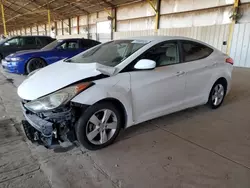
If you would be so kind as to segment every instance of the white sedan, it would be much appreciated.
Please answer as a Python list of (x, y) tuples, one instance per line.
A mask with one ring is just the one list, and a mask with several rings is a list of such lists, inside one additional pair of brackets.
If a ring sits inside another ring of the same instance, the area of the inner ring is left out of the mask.
[(148, 120), (198, 105), (207, 104), (213, 109), (218, 108), (222, 103), (225, 96), (230, 90), (233, 62), (231, 58), (214, 48), (202, 42), (182, 37), (158, 37), (142, 37), (111, 41), (92, 48), (72, 58), (60, 61), (44, 68), (30, 75), (18, 88), (18, 94), (22, 100), (22, 106), (25, 118), (23, 125), (26, 135), (31, 141), (39, 143), (49, 148), (55, 144), (59, 144), (65, 141), (78, 141), (86, 148), (92, 150), (100, 149), (111, 144), (116, 138), (121, 129), (129, 127)]

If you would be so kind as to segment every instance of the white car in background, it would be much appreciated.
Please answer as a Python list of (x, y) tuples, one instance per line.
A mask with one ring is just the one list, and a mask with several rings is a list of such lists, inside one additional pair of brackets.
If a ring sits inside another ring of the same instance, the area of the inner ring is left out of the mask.
[(111, 41), (92, 48), (72, 58), (55, 63), (36, 72), (25, 80), (18, 88), (18, 94), (22, 100), (22, 106), (25, 118), (23, 125), (26, 134), (29, 139), (49, 147), (62, 142), (78, 140), (83, 146), (91, 150), (101, 149), (114, 141), (121, 129), (158, 117), (198, 105), (207, 104), (214, 109), (221, 105), (225, 96), (229, 92), (231, 83), (231, 76), (233, 68), (233, 60), (229, 57), (216, 49), (202, 42), (187, 38), (179, 37), (158, 37), (142, 37)]

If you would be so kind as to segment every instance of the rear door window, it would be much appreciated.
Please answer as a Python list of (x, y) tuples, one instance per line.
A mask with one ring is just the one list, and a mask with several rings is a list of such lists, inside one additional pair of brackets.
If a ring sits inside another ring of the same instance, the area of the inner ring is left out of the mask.
[(182, 41), (182, 47), (183, 61), (186, 62), (193, 61), (205, 58), (209, 56), (213, 51), (214, 50), (202, 44), (196, 42), (190, 41)]
[(21, 42), (22, 40), (22, 45), (25, 46), (35, 46), (36, 44), (35, 37), (26, 37), (22, 38)]
[(43, 44), (40, 38), (36, 37), (36, 45), (40, 46), (44, 45)]

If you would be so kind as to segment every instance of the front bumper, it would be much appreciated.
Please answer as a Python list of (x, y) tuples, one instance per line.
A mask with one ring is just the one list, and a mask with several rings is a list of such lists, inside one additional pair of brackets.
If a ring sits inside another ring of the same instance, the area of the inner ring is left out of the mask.
[(4, 58), (1, 63), (3, 68), (6, 72), (21, 74), (23, 73), (22, 68), (20, 68), (20, 64), (21, 66), (22, 62), (14, 62), (6, 61)]
[(24, 103), (21, 103), (22, 108), (25, 119), (26, 120), (22, 121), (24, 131), (28, 139), (34, 143), (39, 143), (37, 144), (43, 145), (47, 148), (51, 148), (56, 145), (61, 145), (59, 144), (63, 142), (66, 141), (74, 142), (76, 139), (74, 130), (72, 125), (73, 121), (73, 115), (71, 109), (68, 109), (64, 111), (58, 112), (51, 112), (40, 114), (35, 114), (29, 111), (24, 107)]

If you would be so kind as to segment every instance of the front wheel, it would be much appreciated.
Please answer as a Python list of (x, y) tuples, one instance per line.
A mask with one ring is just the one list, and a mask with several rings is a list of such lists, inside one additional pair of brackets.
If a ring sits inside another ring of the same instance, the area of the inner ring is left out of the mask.
[(226, 88), (224, 83), (220, 82), (216, 82), (212, 88), (209, 96), (208, 104), (212, 109), (216, 109), (221, 106), (222, 103), (224, 99), (226, 92)]
[(39, 58), (34, 58), (30, 60), (29, 60), (27, 64), (26, 69), (27, 74), (29, 74), (35, 70), (38, 69), (42, 68), (46, 66), (46, 63), (44, 62), (45, 61)]
[(103, 102), (105, 103), (98, 103), (88, 108), (79, 119), (77, 123), (75, 128), (78, 141), (86, 148), (90, 150), (96, 150), (101, 149), (113, 143), (120, 131), (122, 122), (121, 119), (121, 115), (119, 111), (113, 104), (108, 102)]

